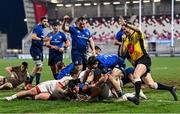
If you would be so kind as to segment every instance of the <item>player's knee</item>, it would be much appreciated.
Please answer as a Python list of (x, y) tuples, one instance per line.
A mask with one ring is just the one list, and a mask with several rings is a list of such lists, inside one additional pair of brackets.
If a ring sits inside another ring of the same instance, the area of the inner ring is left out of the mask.
[(42, 68), (43, 64), (41, 60), (37, 60), (36, 62), (35, 60), (35, 67), (38, 68)]

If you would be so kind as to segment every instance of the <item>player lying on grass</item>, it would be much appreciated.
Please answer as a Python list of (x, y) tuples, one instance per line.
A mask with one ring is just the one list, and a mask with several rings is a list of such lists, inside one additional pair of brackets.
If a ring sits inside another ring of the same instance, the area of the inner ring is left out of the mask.
[(4, 98), (9, 101), (16, 99), (24, 98), (26, 97), (30, 97), (36, 100), (47, 100), (51, 99), (64, 98), (67, 93), (68, 95), (67, 86), (69, 81), (73, 79), (77, 79), (78, 77), (78, 71), (77, 69), (73, 69), (70, 74), (72, 76), (67, 76), (63, 78), (60, 80), (52, 80), (43, 82), (39, 84), (33, 88), (29, 90), (21, 91), (11, 96), (7, 97)]
[(27, 82), (28, 73), (27, 69), (28, 67), (28, 63), (26, 62), (22, 62), (20, 66), (16, 66), (14, 67), (10, 66), (5, 68), (6, 72), (10, 75), (9, 77), (1, 76), (0, 77), (0, 90), (4, 90), (3, 89), (5, 90), (15, 88), (21, 84)]

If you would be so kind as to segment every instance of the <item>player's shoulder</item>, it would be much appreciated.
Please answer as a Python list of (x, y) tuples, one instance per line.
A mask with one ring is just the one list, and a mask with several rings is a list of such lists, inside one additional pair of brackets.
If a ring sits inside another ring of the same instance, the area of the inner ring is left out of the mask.
[(64, 36), (65, 36), (65, 33), (60, 31), (59, 30), (58, 34)]

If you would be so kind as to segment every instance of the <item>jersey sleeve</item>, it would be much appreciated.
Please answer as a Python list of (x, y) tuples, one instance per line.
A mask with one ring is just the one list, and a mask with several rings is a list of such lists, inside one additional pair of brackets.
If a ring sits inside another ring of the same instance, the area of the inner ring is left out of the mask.
[(74, 34), (76, 31), (75, 26), (70, 26), (69, 29), (70, 34)]
[(116, 34), (115, 38), (119, 41), (122, 41), (122, 36), (124, 33), (122, 29)]
[(68, 41), (67, 40), (67, 38), (65, 34), (63, 33), (62, 32), (62, 37), (64, 42)]
[(36, 27), (34, 28), (32, 33), (37, 34), (41, 33), (40, 32), (40, 28), (39, 30), (38, 26), (34, 26)]
[(16, 67), (12, 67), (12, 71), (16, 71), (19, 67), (20, 66), (14, 66)]
[(63, 86), (66, 86), (68, 83), (70, 79), (71, 81), (72, 77), (70, 76), (67, 76), (63, 77), (60, 81)]
[(49, 38), (52, 36), (51, 32), (47, 34), (47, 38), (48, 36)]

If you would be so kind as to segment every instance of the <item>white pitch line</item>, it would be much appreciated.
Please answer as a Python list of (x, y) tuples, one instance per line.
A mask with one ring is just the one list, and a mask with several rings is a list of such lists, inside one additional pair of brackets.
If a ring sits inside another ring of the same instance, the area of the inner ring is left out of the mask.
[(167, 70), (169, 68), (167, 67), (157, 67), (153, 69), (157, 70)]
[(180, 101), (167, 100), (142, 100), (142, 102), (158, 102), (171, 103), (180, 103)]

